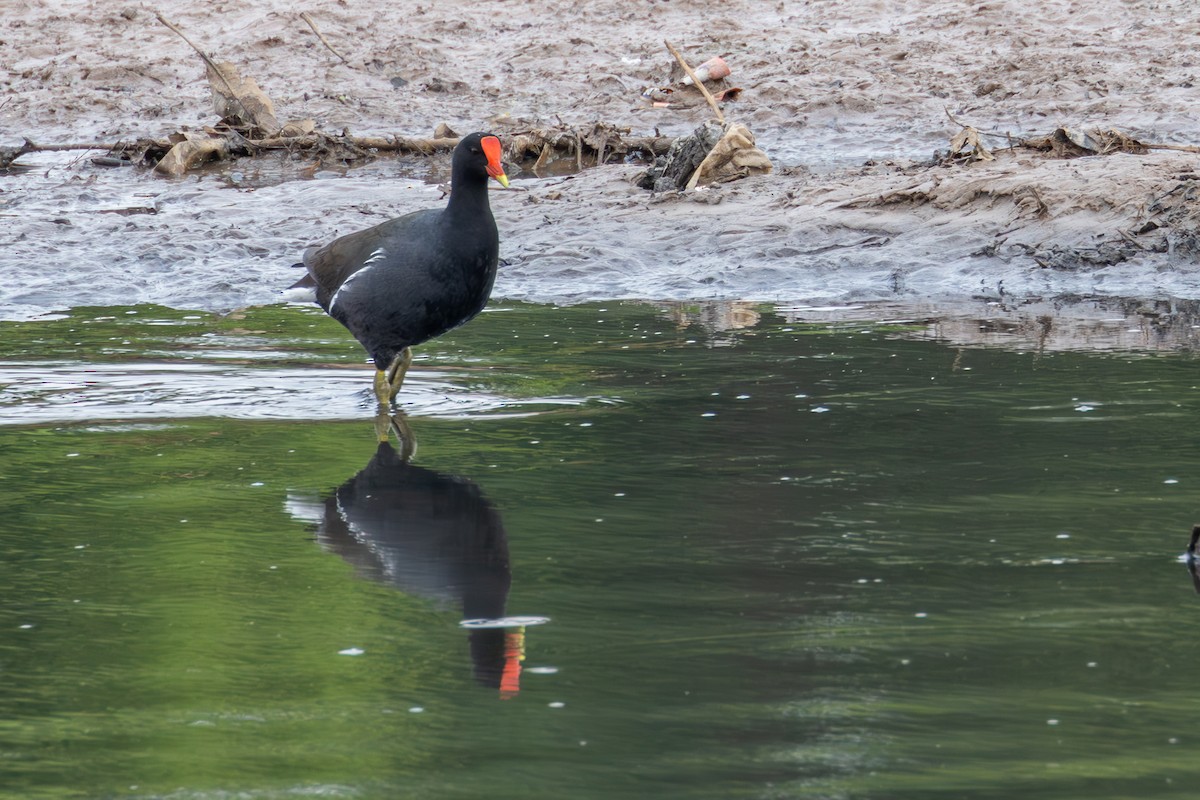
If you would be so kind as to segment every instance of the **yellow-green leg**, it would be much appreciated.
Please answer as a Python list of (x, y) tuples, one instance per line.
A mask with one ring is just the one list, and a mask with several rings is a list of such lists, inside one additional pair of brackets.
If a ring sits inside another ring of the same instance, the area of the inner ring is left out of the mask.
[(385, 411), (389, 405), (390, 401), (390, 386), (388, 381), (387, 374), (384, 370), (377, 370), (374, 379), (374, 392), (378, 400), (381, 412)]
[(413, 359), (411, 348), (406, 346), (394, 359), (388, 370), (388, 377), (390, 388), (389, 402), (394, 400), (400, 389)]
[(377, 370), (374, 381), (374, 391), (381, 407), (388, 407), (398, 393), (413, 359), (411, 348), (407, 347), (394, 357), (387, 370)]

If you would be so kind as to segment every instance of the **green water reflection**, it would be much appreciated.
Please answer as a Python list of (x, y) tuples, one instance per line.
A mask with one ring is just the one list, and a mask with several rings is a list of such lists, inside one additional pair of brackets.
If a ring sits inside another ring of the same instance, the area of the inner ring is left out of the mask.
[[(427, 347), (415, 370), (444, 369), (452, 383), (507, 398), (574, 397), (573, 404), (412, 417), (419, 448), (413, 463), (366, 485), (360, 473), (378, 458), (370, 417), (324, 420), (296, 396), (296, 419), (234, 419), (197, 389), (194, 416), (132, 419), (99, 403), (72, 419), (69, 395), (54, 421), (21, 422), (22, 401), (0, 384), (0, 662), (0, 797), (853, 798), (1148, 798), (1193, 796), (1196, 700), (1188, 625), (1200, 602), (1177, 556), (1199, 514), (1196, 365), (1189, 354), (1014, 352), (905, 338), (906, 325), (792, 325), (769, 313), (739, 330), (709, 331), (684, 311), (615, 303), (571, 308), (508, 306)], [(0, 325), (0, 358), (11, 373), (74, 360), (94, 365), (180, 358), (253, 370), (267, 388), (284, 370), (363, 361), (334, 323), (296, 308), (255, 309), (234, 320), (155, 309), (80, 309), (63, 320)], [(478, 613), (548, 616), (548, 624), (526, 628), (519, 693), (503, 700), (504, 644), (493, 641), (489, 668), (460, 620)], [(485, 611), (464, 607), (464, 590), (491, 580)], [(484, 576), (453, 561), (481, 548), (492, 555)], [(381, 524), (402, 540), (371, 538)]]

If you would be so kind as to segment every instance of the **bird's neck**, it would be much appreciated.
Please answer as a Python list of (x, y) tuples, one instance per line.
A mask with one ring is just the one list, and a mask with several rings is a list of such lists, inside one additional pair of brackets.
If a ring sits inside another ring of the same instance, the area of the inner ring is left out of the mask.
[(453, 216), (461, 216), (470, 217), (490, 213), (487, 182), (486, 177), (481, 181), (473, 177), (460, 178), (456, 176), (452, 179), (450, 196), (447, 207), (447, 212)]

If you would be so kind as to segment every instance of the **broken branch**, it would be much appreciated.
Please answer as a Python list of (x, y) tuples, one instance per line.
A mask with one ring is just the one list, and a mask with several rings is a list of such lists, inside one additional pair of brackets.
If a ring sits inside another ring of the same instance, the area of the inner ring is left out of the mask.
[(322, 44), (345, 64), (350, 65), (349, 61), (329, 43), (318, 28), (315, 22), (307, 12), (300, 12), (301, 19), (307, 23)]
[[(232, 98), (242, 106), (239, 95), (230, 84), (223, 72), (209, 55), (205, 53), (196, 45), (176, 26), (164, 17), (161, 12), (155, 10), (155, 15), (158, 20), (181, 38), (202, 58), (209, 70), (210, 74), (214, 74), (222, 81)], [(249, 111), (243, 106), (243, 110), (249, 117)]]
[(723, 113), (712, 94), (708, 90), (677, 49), (668, 41), (664, 39), (664, 43), (668, 50), (674, 57), (692, 80), (695, 86), (699, 89), (714, 112), (718, 121), (724, 124), (725, 121)]

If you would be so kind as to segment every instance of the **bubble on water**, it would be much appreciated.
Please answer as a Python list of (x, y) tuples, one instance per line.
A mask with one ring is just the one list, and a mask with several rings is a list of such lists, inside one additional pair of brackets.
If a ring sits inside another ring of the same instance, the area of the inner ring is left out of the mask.
[(542, 625), (550, 621), (550, 617), (536, 616), (508, 616), (500, 618), (489, 618), (469, 619), (460, 621), (460, 627), (471, 629), (511, 628)]
[(559, 673), (559, 668), (552, 666), (533, 666), (524, 668), (524, 672), (528, 674), (542, 674), (547, 675)]
[(818, 406), (811, 409), (811, 413), (824, 413), (830, 411), (831, 409), (827, 407), (822, 406)]
[(1069, 533), (1060, 533), (1056, 535), (1057, 540), (1058, 539), (1067, 539), (1071, 538)]
[(262, 482), (252, 482), (249, 486), (256, 487), (260, 487), (266, 485)]
[(713, 417), (717, 416), (716, 412), (714, 412), (708, 411), (710, 412), (705, 412), (700, 415), (703, 417)]
[(66, 454), (66, 457), (70, 458), (79, 457), (81, 453), (73, 452), (75, 453), (70, 453)]
[(423, 713), (425, 710), (425, 708), (420, 706), (414, 706), (407, 709), (411, 713)]
[(1179, 483), (1178, 479), (1170, 478), (1163, 481), (1164, 484), (1171, 485), (1177, 484)]
[(927, 612), (918, 612), (913, 615), (917, 618), (927, 618), (928, 616)]
[(1092, 661), (1091, 662), (1087, 662), (1086, 666), (1089, 668), (1095, 668), (1098, 666), (1098, 662)]
[(741, 394), (736, 397), (736, 399), (741, 400), (750, 399), (752, 395), (745, 394)]
[(1046, 722), (1047, 725), (1052, 726), (1056, 726), (1060, 723), (1058, 719), (1048, 719)]
[(564, 708), (566, 703), (559, 701), (554, 701), (548, 703), (548, 707), (553, 708)]
[(358, 656), (363, 654), (366, 652), (364, 650), (356, 647), (351, 647), (338, 651), (338, 655), (351, 656)]
[(1091, 405), (1081, 404), (1076, 406), (1074, 410), (1078, 412), (1088, 412), (1093, 411), (1095, 407)]
[(33, 629), (35, 625), (26, 623), (27, 624), (22, 624), (18, 627), (23, 630)]

